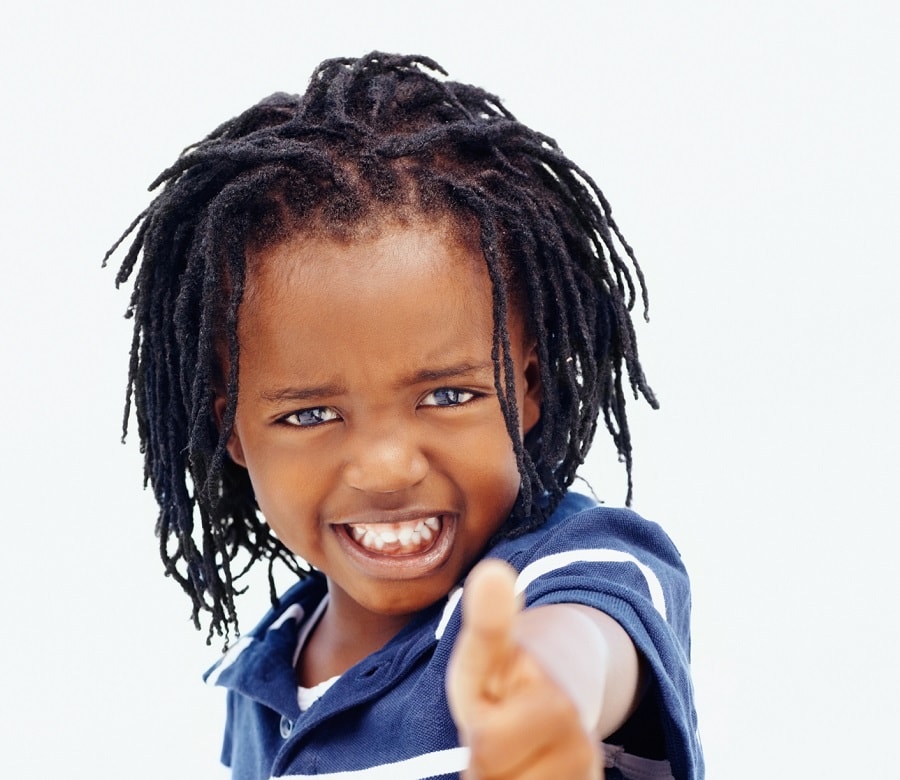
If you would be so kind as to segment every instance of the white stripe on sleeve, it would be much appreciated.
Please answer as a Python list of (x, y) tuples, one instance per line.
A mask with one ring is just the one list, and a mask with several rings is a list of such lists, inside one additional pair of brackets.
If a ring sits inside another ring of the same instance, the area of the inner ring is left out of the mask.
[(516, 593), (524, 592), (529, 585), (542, 576), (572, 564), (584, 562), (589, 563), (605, 562), (614, 563), (629, 563), (635, 565), (644, 577), (654, 606), (659, 613), (666, 619), (666, 607), (664, 593), (660, 582), (655, 573), (647, 566), (636, 559), (633, 555), (619, 550), (605, 549), (580, 549), (553, 554), (537, 560), (526, 566), (519, 575), (516, 582)]

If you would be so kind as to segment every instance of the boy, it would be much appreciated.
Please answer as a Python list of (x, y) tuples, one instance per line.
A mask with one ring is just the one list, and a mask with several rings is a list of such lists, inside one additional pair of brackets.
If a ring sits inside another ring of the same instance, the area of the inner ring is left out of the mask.
[(160, 504), (159, 528), (165, 565), (220, 634), (236, 623), (234, 572), (239, 555), (285, 561), (302, 577), (257, 628), (233, 646), (208, 677), (230, 688), (224, 759), (237, 777), (451, 777), (468, 768), (469, 778), (555, 778), (622, 777), (700, 777), (702, 772), (687, 661), (689, 592), (677, 552), (659, 528), (627, 511), (604, 509), (566, 491), (590, 445), (600, 413), (631, 476), (623, 368), (635, 393), (656, 404), (638, 362), (630, 313), (642, 275), (598, 188), (548, 139), (522, 126), (487, 92), (438, 79), (435, 62), (374, 52), (364, 58), (323, 62), (300, 99), (277, 94), (217, 129), (159, 177), (167, 187), (132, 226), (140, 228), (118, 276), (124, 282), (144, 252), (130, 309), (136, 319), (130, 376), (148, 475)]

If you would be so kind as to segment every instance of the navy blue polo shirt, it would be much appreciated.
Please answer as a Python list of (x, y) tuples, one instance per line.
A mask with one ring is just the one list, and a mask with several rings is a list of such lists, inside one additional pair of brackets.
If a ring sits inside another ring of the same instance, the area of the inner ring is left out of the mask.
[[(310, 708), (301, 711), (293, 663), (299, 632), (328, 592), (323, 575), (316, 573), (293, 586), (261, 623), (227, 652), (206, 674), (207, 681), (228, 688), (226, 725), (222, 759), (237, 780), (314, 777), (329, 780), (411, 780), (457, 778), (467, 764), (468, 752), (462, 747), (446, 701), (445, 676), (452, 648), (461, 625), (459, 600), (464, 582), (444, 600), (421, 612), (385, 646), (342, 674)], [(557, 603), (585, 604), (609, 614), (625, 629), (647, 661), (652, 679), (648, 695), (662, 755), (639, 757), (630, 752), (628, 745), (615, 745), (615, 734), (605, 749), (608, 779), (625, 778), (693, 780), (703, 777), (703, 761), (698, 737), (689, 664), (690, 585), (677, 550), (660, 527), (630, 511), (599, 506), (590, 498), (570, 492), (544, 526), (518, 538), (499, 542), (486, 555), (508, 561), (519, 573), (517, 588), (525, 593), (525, 607)]]

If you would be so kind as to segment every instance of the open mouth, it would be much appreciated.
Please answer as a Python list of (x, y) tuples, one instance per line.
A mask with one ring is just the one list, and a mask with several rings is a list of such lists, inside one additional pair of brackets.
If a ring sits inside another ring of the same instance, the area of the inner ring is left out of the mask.
[(442, 526), (441, 515), (408, 521), (389, 523), (355, 523), (346, 525), (348, 534), (353, 541), (365, 550), (375, 554), (393, 556), (406, 556), (424, 553), (432, 547), (440, 533)]

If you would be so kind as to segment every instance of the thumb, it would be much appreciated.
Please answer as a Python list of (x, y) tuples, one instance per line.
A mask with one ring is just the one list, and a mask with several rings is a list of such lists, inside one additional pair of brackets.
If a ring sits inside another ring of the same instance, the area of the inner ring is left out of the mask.
[(515, 617), (520, 609), (520, 600), (515, 593), (516, 571), (504, 562), (489, 559), (478, 564), (467, 578), (463, 596), (463, 626), (456, 644), (450, 664), (447, 683), (450, 707), (458, 726), (465, 726), (474, 708), (487, 702), (500, 700), (504, 694), (505, 671), (514, 654), (513, 627)]

